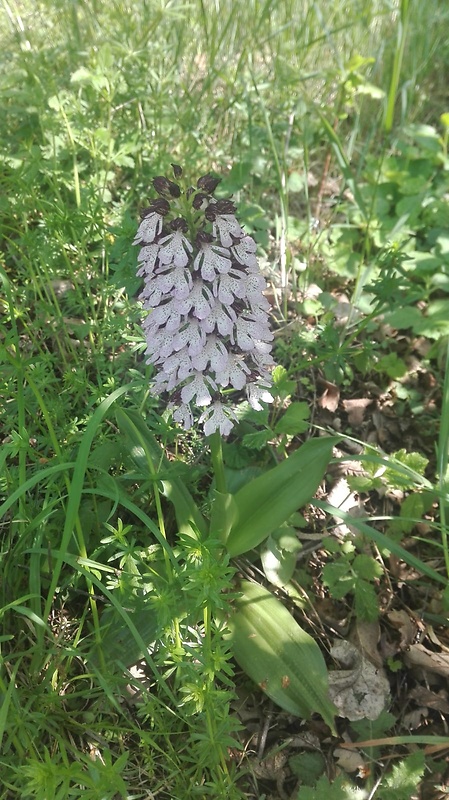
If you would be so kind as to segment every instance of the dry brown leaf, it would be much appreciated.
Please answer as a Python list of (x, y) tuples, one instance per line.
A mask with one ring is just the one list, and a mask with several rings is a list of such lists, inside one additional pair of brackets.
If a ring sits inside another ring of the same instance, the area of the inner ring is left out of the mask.
[(408, 667), (416, 667), (447, 677), (449, 676), (449, 653), (437, 653), (429, 650), (421, 644), (412, 644), (404, 654), (404, 660)]
[(409, 692), (409, 697), (415, 700), (420, 706), (424, 706), (440, 712), (445, 715), (449, 715), (449, 703), (447, 699), (447, 692), (437, 693), (431, 691), (423, 686), (417, 686)]
[(316, 284), (310, 282), (301, 294), (301, 300), (308, 299), (317, 299), (324, 290)]
[(358, 398), (360, 399), (343, 400), (343, 406), (348, 416), (348, 421), (351, 426), (356, 428), (361, 426), (364, 420), (365, 411), (368, 406), (372, 404), (373, 400), (372, 398)]
[(335, 305), (332, 307), (332, 311), (335, 317), (335, 323), (340, 326), (348, 323), (349, 322), (353, 323), (359, 319), (363, 318), (363, 314), (351, 303), (347, 295), (343, 293), (341, 294), (334, 295), (337, 301)]
[(366, 765), (362, 756), (357, 750), (351, 750), (343, 748), (336, 748), (333, 752), (333, 756), (337, 761), (337, 765), (346, 772), (349, 773), (364, 770)]
[(340, 716), (346, 717), (350, 720), (369, 719), (373, 720), (377, 719), (389, 701), (390, 695), (389, 682), (382, 669), (372, 664), (350, 641), (340, 640), (331, 649), (331, 655), (348, 669), (330, 671), (329, 676), (329, 695), (339, 711)]
[(421, 358), (426, 358), (432, 346), (432, 342), (428, 339), (422, 336), (421, 336), (414, 339), (412, 343), (413, 348), (418, 354)]
[(422, 725), (424, 719), (428, 718), (428, 712), (427, 708), (421, 707), (405, 714), (402, 721), (404, 728), (410, 730), (414, 730), (418, 728)]
[[(385, 447), (390, 451), (392, 448), (392, 443), (396, 443), (402, 439), (403, 437), (400, 425), (396, 418), (388, 416), (385, 412), (385, 406), (382, 411), (378, 410), (375, 410), (372, 415), (372, 420), (376, 430), (377, 437), (377, 441), (380, 445)], [(373, 439), (372, 435), (368, 438)]]
[(416, 623), (405, 610), (394, 610), (386, 614), (390, 622), (400, 633), (400, 642), (399, 649), (404, 650), (412, 644), (417, 632), (417, 625)]
[(340, 390), (336, 385), (329, 382), (325, 382), (325, 389), (318, 401), (319, 406), (332, 412), (336, 411), (338, 407), (340, 396)]
[(444, 644), (441, 640), (436, 634), (432, 626), (426, 626), (426, 634), (430, 641), (440, 647), (443, 652), (449, 653), (449, 647)]
[(422, 573), (407, 564), (392, 553), (389, 558), (390, 573), (395, 578), (398, 583), (407, 583), (418, 579), (421, 577)]
[(378, 643), (380, 639), (380, 626), (378, 621), (370, 622), (362, 620), (357, 620), (355, 632), (357, 644), (363, 655), (371, 661), (376, 667), (382, 667), (382, 658), (378, 650)]
[(347, 481), (343, 476), (337, 480), (328, 494), (328, 503), (334, 507), (348, 513), (350, 509), (357, 507), (358, 503), (355, 493), (351, 490)]
[[(346, 478), (339, 478), (335, 483), (328, 495), (328, 503), (335, 508), (340, 510), (353, 517), (365, 516), (365, 512), (362, 501), (358, 497), (350, 488)], [(335, 513), (334, 518), (338, 524), (332, 532), (341, 539), (349, 533), (356, 535), (358, 532), (356, 526), (352, 526), (343, 521)]]

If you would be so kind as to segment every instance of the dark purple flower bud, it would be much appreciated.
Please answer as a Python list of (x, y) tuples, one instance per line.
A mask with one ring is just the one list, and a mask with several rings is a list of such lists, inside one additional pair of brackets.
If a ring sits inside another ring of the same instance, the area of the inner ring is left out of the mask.
[(181, 217), (179, 217), (170, 222), (170, 228), (175, 231), (181, 231), (185, 234), (188, 230), (188, 225), (185, 219)]
[(213, 193), (218, 185), (221, 181), (221, 178), (215, 178), (210, 174), (206, 174), (198, 179), (197, 184), (197, 188), (202, 190), (209, 194)]
[(208, 202), (209, 198), (207, 194), (201, 193), (197, 193), (194, 198), (192, 202), (192, 205), (194, 209), (198, 210), (204, 207), (204, 205)]
[(181, 177), (183, 172), (181, 166), (177, 165), (172, 163), (171, 165), (173, 170), (174, 177), (177, 179)]
[(177, 184), (163, 176), (158, 176), (153, 179), (153, 185), (158, 194), (164, 195), (168, 194), (175, 198), (180, 196), (181, 192), (180, 188)]
[(215, 241), (213, 235), (203, 230), (198, 230), (195, 240), (196, 245), (199, 247), (204, 243), (210, 244)]
[(140, 214), (141, 219), (143, 219), (152, 213), (156, 213), (161, 216), (165, 216), (170, 210), (170, 206), (168, 201), (162, 198), (158, 198), (153, 200), (152, 200), (149, 206), (141, 211)]
[(214, 222), (218, 213), (216, 207), (216, 203), (210, 203), (205, 210), (205, 215), (206, 219), (212, 222)]
[(216, 202), (215, 207), (217, 215), (230, 215), (235, 214), (236, 210), (236, 205), (232, 200), (226, 199), (221, 199)]

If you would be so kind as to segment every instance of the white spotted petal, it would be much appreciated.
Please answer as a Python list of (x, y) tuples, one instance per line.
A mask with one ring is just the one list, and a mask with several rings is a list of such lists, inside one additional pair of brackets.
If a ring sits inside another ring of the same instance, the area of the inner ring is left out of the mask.
[(178, 230), (160, 240), (159, 244), (160, 248), (159, 253), (159, 259), (162, 264), (172, 264), (183, 267), (186, 266), (189, 260), (189, 256), (192, 252), (193, 248), (187, 238), (183, 235), (182, 231)]
[(234, 238), (239, 239), (244, 236), (244, 232), (234, 215), (226, 214), (217, 216), (213, 224), (213, 235), (218, 237), (222, 246), (229, 247), (233, 244)]
[(181, 398), (184, 403), (188, 403), (194, 399), (197, 406), (208, 406), (211, 402), (211, 395), (207, 383), (210, 383), (211, 388), (215, 389), (216, 385), (212, 379), (207, 376), (205, 377), (202, 372), (196, 371), (192, 379), (184, 385), (181, 391)]
[(163, 224), (163, 216), (154, 211), (144, 217), (140, 224), (135, 238), (133, 244), (143, 243), (148, 244), (152, 243), (162, 230)]
[(207, 437), (217, 431), (219, 431), (222, 436), (227, 436), (232, 430), (236, 417), (234, 412), (229, 408), (225, 406), (219, 401), (215, 401), (201, 416), (199, 421), (204, 423), (204, 432)]
[(253, 409), (259, 411), (263, 410), (263, 406), (261, 405), (261, 401), (269, 403), (273, 401), (273, 397), (266, 386), (253, 382), (246, 385), (247, 397), (250, 404)]
[(203, 243), (194, 261), (194, 270), (200, 270), (202, 278), (206, 281), (212, 282), (218, 273), (225, 273), (230, 271), (232, 263), (230, 257), (230, 253), (229, 249), (207, 243)]

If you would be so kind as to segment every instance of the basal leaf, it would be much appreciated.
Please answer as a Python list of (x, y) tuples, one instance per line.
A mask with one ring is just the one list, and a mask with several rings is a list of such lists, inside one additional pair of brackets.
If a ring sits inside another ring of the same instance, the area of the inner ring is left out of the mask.
[(244, 486), (234, 496), (236, 516), (226, 543), (227, 550), (232, 557), (239, 555), (257, 546), (271, 533), (290, 517), (290, 515), (311, 500), (322, 479), (332, 454), (332, 448), (339, 439), (332, 437), (310, 439), (283, 462)]
[(283, 604), (266, 589), (256, 584), (244, 581), (241, 586), (243, 594), (235, 603), (235, 611), (228, 620), (233, 653), (236, 660), (242, 668), (274, 702), (287, 711), (301, 717), (309, 717), (311, 713), (319, 713), (333, 731), (335, 709), (328, 695), (328, 675), (324, 658), (315, 640), (301, 628)]

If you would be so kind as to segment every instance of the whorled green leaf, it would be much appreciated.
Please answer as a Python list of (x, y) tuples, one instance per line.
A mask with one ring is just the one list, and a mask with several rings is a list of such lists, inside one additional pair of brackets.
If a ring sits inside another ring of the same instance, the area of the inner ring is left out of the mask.
[(147, 466), (148, 470), (148, 477), (152, 477), (148, 467), (150, 459), (155, 469), (162, 468), (164, 473), (164, 478), (161, 482), (164, 494), (173, 505), (178, 526), (181, 533), (191, 534), (196, 529), (205, 535), (207, 528), (206, 523), (186, 486), (179, 477), (174, 476), (167, 479), (165, 475), (170, 474), (170, 463), (164, 454), (162, 449), (139, 414), (131, 410), (117, 409), (116, 414), (118, 426), (128, 439), (133, 451), (132, 456), (139, 464), (140, 468)]
[(226, 544), (227, 551), (231, 557), (237, 556), (257, 546), (271, 533), (290, 517), (292, 513), (311, 500), (323, 477), (332, 454), (332, 449), (339, 439), (334, 436), (309, 440), (280, 464), (247, 484), (234, 495), (235, 521), (232, 525)]
[(326, 665), (318, 644), (309, 634), (302, 629), (282, 603), (267, 590), (259, 585), (244, 581), (241, 586), (242, 596), (234, 603), (235, 610), (227, 621), (233, 655), (246, 674), (278, 705), (285, 710), (302, 718), (307, 718), (313, 713), (319, 713), (333, 731), (335, 708), (328, 695), (328, 675)]
[(291, 435), (297, 435), (306, 431), (309, 427), (310, 409), (308, 403), (300, 401), (302, 402), (292, 402), (278, 421), (275, 426), (275, 432), (279, 434), (285, 433)]

